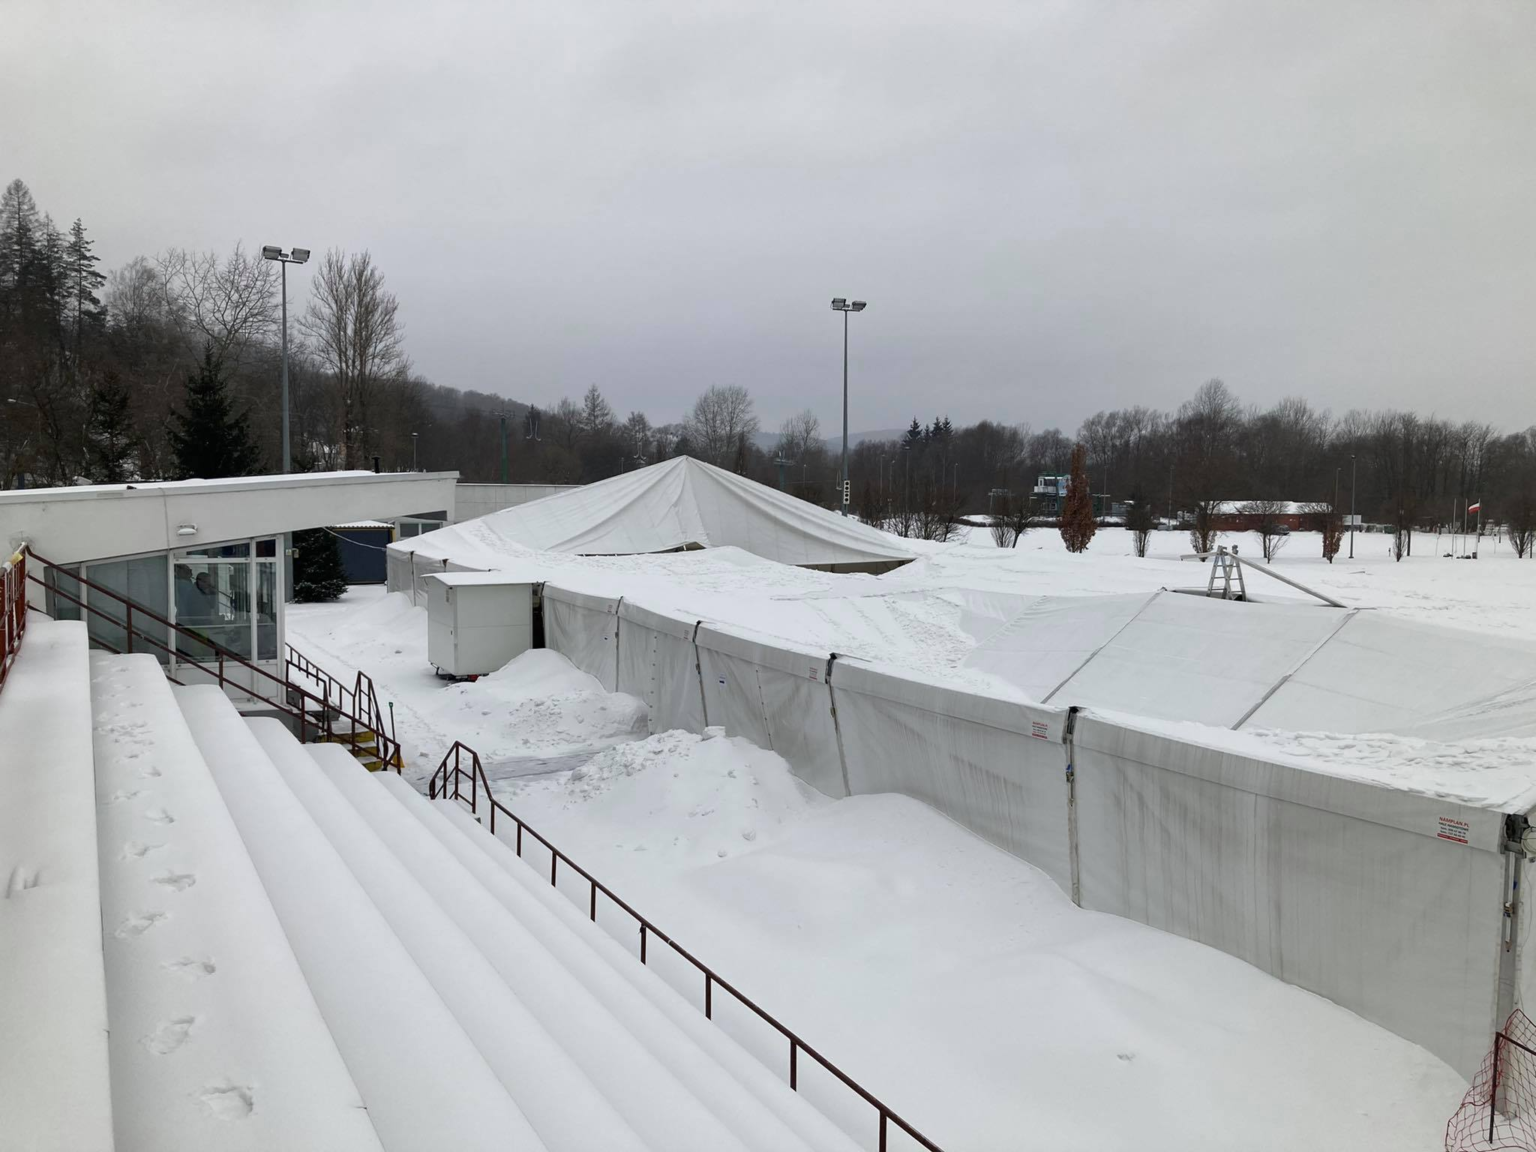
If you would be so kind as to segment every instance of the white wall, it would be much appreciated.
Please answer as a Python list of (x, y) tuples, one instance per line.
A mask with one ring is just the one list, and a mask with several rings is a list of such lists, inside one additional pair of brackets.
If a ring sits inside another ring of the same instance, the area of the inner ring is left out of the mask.
[(456, 513), (450, 516), (450, 522), (456, 523), (477, 518), (498, 511), (573, 490), (580, 485), (459, 483), (456, 487)]
[[(293, 531), (333, 524), (443, 510), (453, 519), (457, 473), (405, 473), (331, 472), (145, 484), (0, 491), (0, 540), (11, 550), (26, 542), (44, 558), (61, 563), (125, 556)], [(196, 530), (184, 536), (177, 530), (187, 524)]]

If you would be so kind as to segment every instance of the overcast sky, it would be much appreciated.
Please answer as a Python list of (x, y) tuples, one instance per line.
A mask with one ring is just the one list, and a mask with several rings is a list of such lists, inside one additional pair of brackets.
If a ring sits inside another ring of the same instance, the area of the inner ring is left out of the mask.
[(839, 418), (842, 320), (827, 307), (833, 294), (870, 301), (852, 323), (853, 429), (903, 425), (913, 413), (1073, 427), (1094, 410), (1138, 403), (1172, 408), (1213, 375), (1255, 404), (1296, 393), (1330, 409), (1394, 405), (1522, 427), (1536, 422), (1536, 4), (1526, 0), (1047, 3), (590, 3), (301, 2), (0, 0), (0, 181), (20, 176), (61, 223), (82, 215), (109, 266), (173, 245), (226, 250), (236, 242), (371, 250), (401, 301), (412, 361), (431, 380), (548, 404), (597, 382), (618, 409), (674, 420), (712, 382), (750, 387), (766, 429), (806, 405), (833, 431)]

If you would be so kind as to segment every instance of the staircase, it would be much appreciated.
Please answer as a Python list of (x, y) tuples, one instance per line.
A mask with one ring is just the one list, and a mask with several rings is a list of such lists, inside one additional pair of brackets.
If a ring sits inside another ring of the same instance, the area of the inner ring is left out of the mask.
[(88, 652), (84, 625), (34, 619), (0, 702), (0, 883), (8, 883), (0, 903), (0, 1114), (25, 1148), (187, 1151), (290, 1148), (361, 1149), (735, 1150), (844, 1152), (887, 1145), (886, 1110), (857, 1142), (688, 1003), (480, 822), (457, 799), (422, 797), (393, 772), (363, 772), (347, 745), (300, 742), (281, 720), (243, 717), (216, 685), (172, 686), (152, 656)]

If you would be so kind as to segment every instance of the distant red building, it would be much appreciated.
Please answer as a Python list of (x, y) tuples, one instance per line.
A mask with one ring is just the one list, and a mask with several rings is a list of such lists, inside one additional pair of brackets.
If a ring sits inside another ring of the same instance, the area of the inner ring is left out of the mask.
[[(1213, 525), (1216, 530), (1227, 532), (1257, 531), (1266, 518), (1276, 521), (1289, 530), (1298, 531), (1317, 528), (1316, 517), (1319, 511), (1326, 511), (1328, 505), (1285, 501), (1262, 502), (1254, 501), (1225, 501), (1217, 504), (1213, 513)], [(1269, 506), (1261, 508), (1261, 504)]]

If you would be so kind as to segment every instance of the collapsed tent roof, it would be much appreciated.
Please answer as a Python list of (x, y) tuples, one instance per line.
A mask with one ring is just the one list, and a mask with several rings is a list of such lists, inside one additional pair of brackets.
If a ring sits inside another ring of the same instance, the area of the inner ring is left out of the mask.
[(1192, 722), (1216, 727), (1345, 733), (1385, 732), (1443, 741), (1536, 734), (1536, 644), (1403, 620), (1380, 612), (1294, 604), (1243, 603), (1163, 591), (1149, 596), (1040, 597), (1003, 624), (967, 657), (963, 666), (994, 675), (1038, 700), (1092, 706), (1162, 720)]
[(623, 555), (665, 552), (690, 548), (734, 546), (779, 563), (840, 571), (880, 572), (908, 563), (914, 555), (894, 545), (886, 534), (751, 480), (690, 458), (679, 458), (392, 544), (390, 549), (471, 568), (494, 569), (530, 552), (553, 552), (583, 555)]

